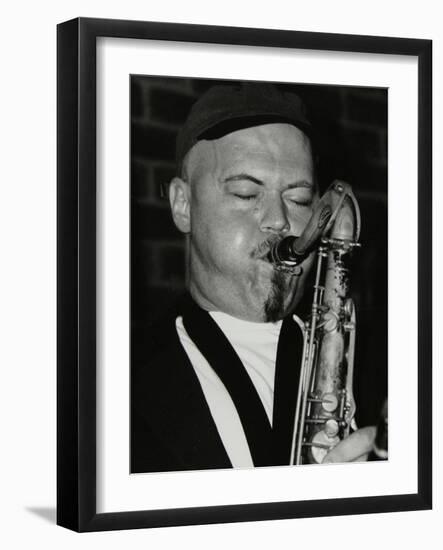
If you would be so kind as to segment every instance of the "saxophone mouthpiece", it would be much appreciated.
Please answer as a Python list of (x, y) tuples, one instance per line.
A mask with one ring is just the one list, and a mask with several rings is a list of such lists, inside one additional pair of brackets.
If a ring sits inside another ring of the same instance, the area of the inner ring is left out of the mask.
[(308, 254), (298, 252), (296, 246), (298, 237), (292, 236), (288, 236), (273, 244), (268, 254), (268, 260), (273, 263), (278, 265), (295, 266), (299, 265), (306, 258)]

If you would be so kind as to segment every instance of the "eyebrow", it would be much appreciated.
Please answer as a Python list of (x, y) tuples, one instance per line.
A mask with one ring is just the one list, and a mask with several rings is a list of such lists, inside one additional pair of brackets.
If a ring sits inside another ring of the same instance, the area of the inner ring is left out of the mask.
[(237, 174), (230, 176), (227, 177), (223, 180), (225, 184), (226, 183), (240, 181), (247, 180), (252, 182), (258, 185), (264, 185), (263, 181), (249, 174), (245, 173), (239, 173), (241, 174)]
[[(240, 181), (246, 180), (259, 185), (263, 186), (264, 185), (263, 181), (249, 174), (245, 173), (236, 174), (231, 176), (226, 177), (223, 181), (225, 183)], [(314, 188), (314, 184), (307, 180), (303, 179), (288, 184), (287, 189), (300, 188), (300, 187), (305, 188)]]

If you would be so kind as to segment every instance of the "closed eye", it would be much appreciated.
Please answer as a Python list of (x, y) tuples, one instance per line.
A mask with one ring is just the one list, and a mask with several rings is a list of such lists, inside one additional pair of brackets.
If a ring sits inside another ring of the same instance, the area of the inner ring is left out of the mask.
[(289, 205), (295, 204), (297, 206), (306, 207), (310, 207), (313, 203), (315, 197), (314, 197), (313, 193), (309, 190), (304, 189), (300, 189), (296, 192), (292, 192), (285, 195), (285, 199)]
[(244, 195), (240, 195), (242, 194), (233, 193), (234, 196), (247, 201), (255, 199), (258, 196), (254, 194)]
[(288, 198), (288, 202), (301, 206), (309, 207), (311, 206), (313, 202), (312, 199), (301, 200), (289, 199)]

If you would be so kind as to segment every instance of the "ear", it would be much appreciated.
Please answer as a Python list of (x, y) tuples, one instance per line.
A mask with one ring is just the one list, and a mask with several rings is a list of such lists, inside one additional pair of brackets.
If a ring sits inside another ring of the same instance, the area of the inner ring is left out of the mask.
[(175, 224), (180, 231), (184, 233), (190, 233), (190, 184), (175, 176), (170, 183), (169, 188), (169, 200), (173, 219)]

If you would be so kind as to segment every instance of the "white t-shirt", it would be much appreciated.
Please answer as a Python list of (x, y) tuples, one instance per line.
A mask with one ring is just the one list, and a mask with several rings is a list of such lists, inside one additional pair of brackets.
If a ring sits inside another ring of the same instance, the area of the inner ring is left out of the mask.
[[(210, 312), (211, 316), (218, 325), (230, 342), (243, 364), (260, 397), (271, 425), (272, 423), (275, 368), (278, 342), (282, 321), (274, 323), (257, 323), (241, 320), (220, 312)], [(178, 335), (198, 378), (218, 431), (232, 464), (234, 468), (253, 467), (253, 462), (247, 441), (235, 406), (223, 383), (196, 346), (189, 336), (184, 327), (182, 317), (177, 317), (176, 324)]]

